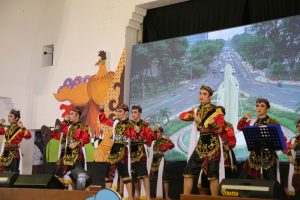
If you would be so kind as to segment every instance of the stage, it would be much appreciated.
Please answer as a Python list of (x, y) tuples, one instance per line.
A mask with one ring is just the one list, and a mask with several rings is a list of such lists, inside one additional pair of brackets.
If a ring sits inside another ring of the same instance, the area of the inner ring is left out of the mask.
[[(0, 188), (0, 192), (1, 200), (22, 200), (26, 199), (35, 200), (54, 200), (52, 199), (59, 200), (64, 200), (68, 199), (77, 200), (83, 200), (90, 196), (96, 195), (97, 191), (68, 191), (52, 189), (42, 189), (20, 188)], [(180, 200), (235, 200), (249, 200), (258, 199), (256, 198), (248, 198), (226, 197), (214, 197), (203, 195), (183, 195), (183, 193), (180, 197)], [(259, 200), (263, 200), (265, 199), (261, 199)]]
[(25, 200), (23, 199), (32, 200), (54, 200), (52, 199), (59, 200), (65, 200), (69, 199), (76, 200), (83, 200), (90, 196), (96, 195), (96, 191), (69, 191), (53, 189), (41, 189), (21, 188), (0, 188), (0, 199), (3, 200)]

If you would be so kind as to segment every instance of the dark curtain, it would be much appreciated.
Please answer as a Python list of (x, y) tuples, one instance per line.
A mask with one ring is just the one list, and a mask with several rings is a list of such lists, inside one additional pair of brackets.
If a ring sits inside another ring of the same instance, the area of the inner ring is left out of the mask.
[(206, 32), (239, 26), (285, 17), (296, 15), (300, 15), (300, 0), (192, 0), (190, 1), (163, 7), (148, 10), (143, 22), (143, 43), (176, 37)]

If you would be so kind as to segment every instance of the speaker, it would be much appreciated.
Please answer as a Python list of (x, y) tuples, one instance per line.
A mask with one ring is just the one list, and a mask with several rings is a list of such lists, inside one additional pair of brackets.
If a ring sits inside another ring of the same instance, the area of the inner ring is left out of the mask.
[(13, 184), (19, 175), (17, 172), (3, 172), (5, 173), (0, 173), (0, 187), (12, 187)]
[(65, 185), (58, 180), (57, 178), (50, 174), (36, 174), (34, 175), (20, 175), (15, 182), (14, 181), (13, 187), (22, 188), (31, 188), (50, 189), (65, 189)]
[(276, 181), (261, 180), (243, 179), (224, 179), (219, 186), (219, 195), (222, 196), (238, 197), (253, 198), (260, 198), (281, 199), (285, 199), (287, 198), (281, 185)]

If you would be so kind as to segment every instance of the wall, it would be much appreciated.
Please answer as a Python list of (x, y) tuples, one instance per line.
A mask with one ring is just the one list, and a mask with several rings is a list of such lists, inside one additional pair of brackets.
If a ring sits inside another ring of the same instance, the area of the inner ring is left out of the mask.
[[(96, 73), (98, 68), (94, 66), (98, 58), (97, 54), (100, 49), (108, 51), (108, 61), (107, 65), (110, 70), (115, 70), (124, 47), (125, 47), (125, 31), (136, 5), (147, 2), (146, 0), (132, 0), (128, 1), (120, 0), (109, 1), (89, 0), (0, 0), (0, 66), (1, 70), (0, 89), (0, 97), (10, 97), (15, 107), (21, 110), (22, 119), (25, 125), (30, 128), (39, 128), (44, 124), (53, 125), (55, 118), (60, 118), (61, 112), (58, 108), (59, 104), (54, 98), (53, 95), (62, 84), (65, 79), (69, 77), (73, 78), (78, 75), (91, 75)], [(43, 52), (43, 45), (54, 44), (54, 66), (41, 67)]]

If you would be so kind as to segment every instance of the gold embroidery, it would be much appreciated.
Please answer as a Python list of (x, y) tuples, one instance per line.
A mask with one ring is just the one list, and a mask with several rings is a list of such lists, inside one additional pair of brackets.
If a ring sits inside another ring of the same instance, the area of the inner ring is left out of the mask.
[(218, 136), (214, 134), (213, 134), (205, 136), (206, 137), (210, 137), (210, 139), (206, 140), (205, 144), (202, 140), (203, 140), (201, 136), (200, 139), (196, 147), (196, 151), (200, 157), (209, 157), (213, 155), (215, 153), (220, 149), (220, 145), (219, 143)]
[(125, 153), (125, 149), (126, 147), (124, 146), (122, 147), (120, 147), (116, 153), (111, 152), (108, 158), (108, 162), (112, 164), (114, 164), (118, 162), (124, 157)]
[(143, 145), (145, 144), (133, 144), (132, 142), (130, 149), (130, 151), (131, 163), (135, 163), (140, 161), (140, 160), (144, 155), (144, 147)]
[[(5, 153), (2, 153), (4, 154), (0, 156), (0, 165), (5, 166), (3, 167), (8, 167), (11, 163), (15, 156), (15, 154), (17, 150), (18, 149), (13, 149), (15, 150), (4, 150), (9, 152), (7, 154)], [(5, 154), (7, 155), (6, 157)]]
[(158, 171), (160, 164), (161, 161), (163, 157), (154, 157), (152, 163), (151, 167), (151, 171)]

